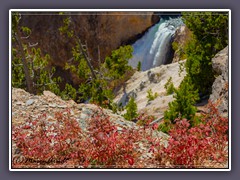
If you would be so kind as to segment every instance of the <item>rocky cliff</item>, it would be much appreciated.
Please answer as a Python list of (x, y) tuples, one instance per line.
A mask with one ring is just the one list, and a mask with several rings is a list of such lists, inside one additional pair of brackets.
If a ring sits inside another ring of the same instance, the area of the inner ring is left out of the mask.
[[(133, 42), (142, 35), (145, 31), (159, 20), (159, 16), (153, 14), (153, 12), (98, 12), (86, 13), (71, 13), (71, 19), (75, 26), (75, 30), (80, 37), (83, 43), (87, 44), (89, 53), (92, 60), (96, 62), (99, 57), (103, 61), (107, 55), (110, 55), (111, 51), (122, 45), (128, 44)], [(58, 67), (59, 74), (61, 74), (61, 69), (72, 56), (71, 51), (75, 41), (60, 35), (59, 29), (63, 24), (63, 20), (67, 16), (58, 14), (40, 13), (35, 12), (30, 14), (28, 13), (22, 14), (21, 25), (29, 27), (32, 31), (30, 37), (26, 40), (32, 44), (38, 43), (37, 47), (41, 48), (43, 54), (47, 53), (51, 56), (52, 64)]]
[[(115, 99), (118, 104), (126, 105), (130, 97), (134, 97), (138, 107), (138, 111), (140, 114), (143, 113), (153, 115), (157, 118), (163, 117), (164, 111), (168, 109), (168, 103), (174, 100), (173, 94), (168, 95), (164, 86), (171, 76), (174, 87), (178, 87), (186, 74), (185, 68), (180, 74), (180, 64), (177, 62), (170, 64), (166, 65), (162, 65), (158, 67), (150, 69), (151, 70), (141, 72), (137, 72), (126, 82), (126, 86), (119, 90)], [(152, 89), (153, 96), (156, 92), (157, 97), (153, 100), (149, 101), (148, 97), (148, 91)], [(183, 60), (182, 63), (186, 63)]]
[(216, 103), (220, 113), (223, 115), (228, 116), (228, 107), (229, 109), (228, 102), (228, 91), (229, 85), (228, 72), (229, 74), (228, 65), (228, 45), (227, 47), (215, 55), (215, 56), (212, 60), (212, 64), (213, 70), (215, 74), (216, 78), (212, 86), (212, 93), (210, 97), (210, 101), (211, 101), (214, 103)]
[[(175, 62), (175, 63), (164, 65), (142, 72), (137, 72), (126, 82), (126, 86), (121, 89), (117, 94), (115, 101), (116, 102), (123, 105), (126, 105), (129, 99), (133, 96), (138, 106), (138, 113), (144, 113), (153, 115), (159, 118), (163, 117), (164, 111), (168, 109), (168, 103), (174, 100), (173, 95), (167, 95), (166, 90), (164, 86), (170, 77), (172, 77), (172, 81), (176, 89), (180, 84), (186, 74), (185, 67), (180, 75), (179, 72), (179, 62)], [(223, 115), (227, 115), (228, 111), (228, 47), (227, 47), (215, 55), (212, 61), (213, 70), (215, 73), (216, 78), (212, 86), (212, 93), (209, 100), (214, 103), (216, 103), (220, 113)], [(205, 106), (208, 102), (208, 100), (202, 102), (197, 104), (196, 105), (199, 110), (206, 111)], [(151, 88), (153, 94), (157, 93), (157, 97), (152, 101), (148, 101), (148, 92)], [(187, 61), (182, 59), (181, 63), (185, 63)]]
[(184, 47), (188, 41), (191, 37), (191, 33), (189, 29), (188, 29), (186, 25), (183, 25), (179, 27), (176, 31), (173, 38), (173, 45), (174, 53), (172, 62), (176, 62), (182, 60), (186, 58), (184, 54)]

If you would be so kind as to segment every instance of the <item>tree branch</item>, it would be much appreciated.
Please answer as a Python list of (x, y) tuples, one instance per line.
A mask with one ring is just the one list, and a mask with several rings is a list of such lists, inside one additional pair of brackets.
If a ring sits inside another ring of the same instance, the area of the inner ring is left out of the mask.
[(27, 91), (30, 93), (34, 93), (33, 88), (33, 82), (30, 76), (29, 70), (28, 68), (27, 61), (25, 55), (23, 46), (21, 41), (19, 37), (20, 37), (19, 29), (17, 27), (17, 30), (15, 36), (17, 42), (19, 46), (20, 52), (22, 57), (21, 57), (23, 65), (25, 75), (27, 87)]

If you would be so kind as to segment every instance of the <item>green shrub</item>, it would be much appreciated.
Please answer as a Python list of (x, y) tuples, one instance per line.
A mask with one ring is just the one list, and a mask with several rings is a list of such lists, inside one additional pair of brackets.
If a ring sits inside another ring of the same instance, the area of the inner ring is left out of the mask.
[(108, 71), (107, 75), (112, 78), (114, 79), (118, 79), (123, 77), (126, 72), (131, 69), (132, 69), (131, 66), (128, 65), (128, 61), (131, 57), (132, 58), (133, 47), (130, 45), (126, 45), (128, 46), (120, 46), (120, 48), (113, 50), (111, 56), (106, 57), (104, 65), (105, 67)]
[(179, 46), (180, 45), (176, 42), (173, 42), (172, 45), (173, 50), (176, 51), (178, 50)]
[(137, 66), (137, 70), (140, 71), (141, 71), (141, 66), (142, 66), (140, 61), (139, 61)]
[(170, 77), (164, 86), (165, 90), (166, 88), (167, 95), (173, 94), (175, 89), (172, 81), (172, 77)]
[(149, 89), (147, 92), (147, 94), (148, 102), (153, 100), (157, 98), (158, 94), (155, 92), (153, 95), (152, 89)]
[(193, 86), (194, 87), (189, 78), (186, 77), (181, 84), (178, 90), (175, 90), (175, 93), (173, 97), (176, 99), (174, 101), (169, 103), (169, 110), (165, 111), (164, 114), (164, 119), (172, 120), (170, 121), (174, 124), (174, 120), (178, 118), (185, 118), (189, 120), (193, 120), (196, 112), (197, 110), (195, 106), (194, 105), (198, 99), (199, 99), (197, 90), (194, 90)]
[(131, 97), (131, 98), (127, 105), (126, 106), (126, 113), (122, 116), (127, 120), (133, 120), (133, 119), (138, 117), (137, 109), (137, 105), (133, 97)]
[(78, 90), (82, 95), (83, 100), (87, 101), (88, 100), (90, 101), (88, 102), (94, 103), (105, 108), (110, 108), (111, 110), (111, 106), (110, 105), (113, 99), (113, 94), (111, 90), (111, 89), (108, 88), (107, 83), (105, 80), (97, 79), (95, 79), (91, 81), (91, 83), (86, 84), (82, 84), (80, 85)]
[(186, 59), (185, 46), (186, 45), (181, 45), (176, 42), (173, 42), (172, 45), (172, 47), (175, 52), (179, 57), (179, 61), (180, 60)]
[[(185, 118), (190, 121), (191, 127), (201, 122), (195, 115), (197, 110), (194, 105), (199, 98), (198, 92), (204, 94), (209, 94), (214, 80), (214, 76), (213, 74), (211, 60), (217, 52), (227, 46), (228, 42), (228, 15), (225, 13), (220, 13), (214, 14), (211, 12), (184, 12), (183, 15), (184, 22), (191, 32), (192, 36), (190, 40), (186, 43), (186, 47), (184, 49), (187, 59), (185, 66), (187, 75), (185, 77), (178, 90), (174, 90), (175, 94), (174, 96), (175, 100), (169, 104), (169, 110), (165, 111), (164, 118), (170, 120), (174, 123), (174, 119), (179, 118)], [(177, 48), (177, 44), (173, 44), (173, 48)], [(168, 87), (168, 84), (165, 85)]]
[(77, 90), (70, 84), (66, 83), (64, 91), (62, 91), (61, 95), (62, 99), (67, 100), (71, 99), (76, 100), (77, 94)]
[(214, 76), (213, 74), (211, 60), (215, 54), (227, 46), (228, 42), (228, 13), (218, 13), (213, 14), (213, 12), (184, 12), (183, 15), (184, 22), (189, 29), (192, 33), (192, 39), (187, 43), (186, 48), (186, 53), (187, 59), (186, 66), (187, 76), (190, 77), (195, 89), (204, 94), (208, 94), (211, 92), (211, 88), (214, 80)]

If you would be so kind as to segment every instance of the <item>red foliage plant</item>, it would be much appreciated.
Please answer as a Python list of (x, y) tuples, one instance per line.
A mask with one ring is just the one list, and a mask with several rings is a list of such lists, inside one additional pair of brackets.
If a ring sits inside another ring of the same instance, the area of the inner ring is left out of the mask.
[(51, 165), (51, 167), (56, 167), (56, 164), (65, 164), (65, 167), (95, 167), (99, 168), (104, 167), (118, 167), (130, 167), (134, 166), (138, 155), (134, 150), (134, 145), (138, 140), (137, 132), (133, 129), (124, 129), (118, 131), (117, 127), (110, 122), (110, 117), (103, 113), (102, 109), (99, 108), (88, 120), (88, 127), (86, 132), (82, 131), (76, 119), (71, 118), (70, 114), (70, 110), (56, 113), (54, 118), (55, 122), (48, 121), (46, 114), (40, 116), (35, 120), (28, 119), (25, 124), (18, 126), (13, 126), (12, 133), (12, 139), (16, 142), (17, 148), (20, 149), (25, 160), (21, 162), (14, 161), (13, 167), (33, 167), (34, 164), (47, 165)]
[(89, 120), (88, 130), (90, 137), (90, 141), (88, 141), (88, 162), (96, 164), (96, 166), (112, 167), (116, 168), (121, 167), (130, 167), (134, 164), (134, 160), (138, 157), (134, 150), (135, 149), (134, 145), (138, 140), (137, 132), (134, 128), (126, 129), (122, 129), (118, 131), (117, 127), (110, 121), (110, 116), (104, 114), (102, 109), (99, 108), (92, 116)]
[(140, 114), (137, 118), (137, 124), (141, 126), (148, 126), (151, 122), (155, 120), (155, 117), (151, 115), (147, 115), (143, 113), (144, 114)]
[[(168, 142), (164, 144), (161, 137), (156, 136), (155, 126), (151, 127), (147, 126), (142, 127), (138, 126), (135, 128), (118, 127), (111, 121), (110, 117), (99, 107), (87, 120), (87, 128), (84, 132), (80, 127), (79, 123), (76, 119), (72, 118), (70, 110), (66, 110), (62, 112), (57, 112), (51, 121), (45, 113), (34, 120), (28, 119), (23, 125), (14, 125), (12, 128), (12, 139), (20, 151), (20, 155), (24, 160), (18, 161), (13, 159), (18, 157), (13, 153), (12, 165), (15, 169), (24, 167), (37, 168), (41, 167), (48, 168), (126, 168), (153, 167), (190, 168), (213, 167), (226, 163), (228, 159), (228, 119), (220, 116), (214, 105), (210, 104), (209, 108), (210, 112), (203, 116), (201, 124), (192, 128), (186, 119), (181, 120), (177, 118), (175, 126), (170, 132), (170, 136)], [(142, 159), (143, 155), (149, 154), (153, 154), (154, 159), (148, 158)], [(140, 142), (145, 148), (145, 153), (143, 147), (140, 151)]]
[(228, 118), (221, 117), (218, 112), (218, 111), (214, 105), (210, 103), (208, 109), (209, 107), (210, 112), (202, 118), (202, 123), (197, 126), (189, 128), (191, 123), (185, 119), (181, 120), (176, 118), (176, 124), (174, 128), (170, 132), (170, 138), (167, 147), (161, 147), (155, 154), (156, 158), (160, 164), (170, 167), (179, 168), (199, 168), (208, 167), (212, 168), (217, 167), (224, 167), (228, 159)]
[(12, 138), (16, 143), (17, 147), (21, 150), (22, 154), (25, 159), (24, 163), (28, 164), (35, 163), (45, 164), (63, 162), (70, 159), (73, 155), (76, 150), (77, 145), (81, 144), (81, 140), (83, 136), (83, 134), (79, 126), (77, 120), (70, 118), (70, 111), (68, 110), (62, 113), (57, 112), (54, 117), (55, 122), (53, 121), (48, 121), (45, 113), (34, 120), (28, 119), (24, 125), (18, 126), (13, 126), (12, 133)]

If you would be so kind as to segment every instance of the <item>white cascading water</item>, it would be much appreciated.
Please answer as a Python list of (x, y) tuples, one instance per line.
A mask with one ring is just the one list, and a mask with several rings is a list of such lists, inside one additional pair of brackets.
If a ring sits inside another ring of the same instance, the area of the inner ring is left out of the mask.
[(170, 18), (167, 20), (163, 18), (160, 19), (159, 23), (158, 23), (149, 29), (142, 38), (136, 41), (133, 45), (134, 50), (133, 55), (133, 59), (132, 57), (129, 61), (129, 65), (135, 68), (136, 68), (140, 60), (141, 64), (141, 70), (144, 71), (161, 65), (165, 63), (167, 59), (167, 54), (169, 50), (172, 37), (179, 26), (183, 25), (183, 23), (181, 17), (177, 17), (179, 18)]

